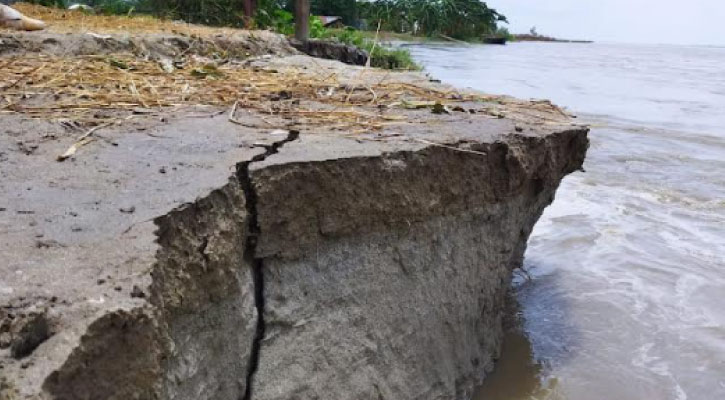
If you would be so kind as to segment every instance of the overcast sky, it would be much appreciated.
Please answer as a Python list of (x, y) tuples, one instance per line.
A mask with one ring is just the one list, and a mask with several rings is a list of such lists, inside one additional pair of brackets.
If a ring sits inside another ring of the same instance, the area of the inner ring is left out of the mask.
[(489, 6), (495, 8), (509, 18), (511, 33), (528, 32), (532, 26), (536, 26), (538, 33), (572, 39), (589, 39), (599, 41), (649, 43), (692, 44), (725, 45), (725, 0), (517, 0), (486, 0)]

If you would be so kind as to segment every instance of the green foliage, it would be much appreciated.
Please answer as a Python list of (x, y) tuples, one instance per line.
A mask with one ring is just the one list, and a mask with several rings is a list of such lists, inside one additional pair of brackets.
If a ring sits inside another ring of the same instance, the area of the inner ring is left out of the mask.
[(326, 35), (327, 31), (323, 23), (319, 18), (315, 16), (311, 16), (309, 22), (309, 33), (311, 38), (320, 38)]
[(101, 1), (96, 1), (88, 2), (97, 12), (109, 15), (126, 14), (132, 14), (135, 10), (136, 2), (133, 2), (121, 0), (103, 0)]
[(275, 31), (286, 35), (290, 35), (294, 33), (294, 17), (291, 12), (285, 10), (280, 8), (259, 8), (255, 16), (255, 24), (257, 28), (274, 30)]
[(86, 4), (92, 7), (98, 14), (119, 15), (137, 13), (151, 14), (161, 17), (172, 19), (181, 19), (188, 22), (212, 25), (234, 26), (239, 27), (243, 26), (244, 20), (240, 0), (77, 0), (25, 0), (32, 3), (63, 8), (67, 8), (70, 4), (77, 3)]
[[(374, 1), (354, 0), (311, 0), (312, 15), (330, 15), (341, 16), (345, 24), (356, 27), (362, 20), (367, 21), (369, 27), (375, 27), (380, 20), (384, 31), (430, 36), (444, 35), (463, 40), (476, 40), (485, 35), (508, 35), (503, 31), (499, 31), (499, 23), (507, 22), (505, 17), (480, 0), (378, 0)], [(112, 14), (127, 14), (131, 12), (148, 13), (172, 19), (182, 19), (189, 22), (196, 23), (242, 27), (245, 21), (242, 11), (242, 0), (80, 0), (103, 13)], [(293, 0), (257, 0), (257, 10), (254, 20), (257, 27), (275, 30), (289, 35), (293, 30), (292, 12)], [(29, 0), (39, 4), (64, 7), (76, 0)], [(311, 22), (312, 37), (322, 36), (322, 28), (316, 19)]]
[(138, 8), (152, 13), (156, 15), (172, 19), (181, 19), (187, 22), (221, 26), (243, 27), (245, 21), (242, 9), (242, 4), (240, 0), (138, 0)]
[(410, 32), (430, 36), (441, 34), (464, 40), (480, 38), (482, 35), (494, 33), (499, 22), (507, 22), (506, 18), (494, 9), (488, 7), (486, 3), (479, 0), (377, 0), (379, 1), (361, 3), (361, 15), (371, 21), (382, 21), (382, 29), (397, 32)]
[(409, 70), (421, 70), (420, 66), (416, 64), (408, 50), (399, 48), (397, 49), (390, 49), (378, 46), (373, 50), (371, 66), (384, 69)]
[(66, 0), (27, 0), (25, 1), (34, 4), (36, 4), (48, 7), (65, 8), (67, 8), (69, 4)]
[(326, 36), (329, 38), (333, 38), (341, 42), (349, 45), (353, 45), (360, 48), (364, 48), (365, 43), (370, 41), (358, 31), (353, 28), (348, 27), (340, 31), (334, 31), (330, 30), (330, 33)]
[(515, 40), (515, 36), (509, 32), (509, 30), (505, 27), (499, 27), (496, 31), (494, 36), (506, 38), (509, 41), (513, 41)]
[(71, 5), (77, 3), (89, 5), (94, 9), (96, 13), (109, 15), (128, 14), (132, 13), (142, 1), (132, 0), (86, 0), (82, 1), (66, 0), (24, 0), (31, 3), (51, 7), (62, 8), (66, 8)]
[[(366, 50), (371, 56), (371, 65), (378, 68), (395, 69), (419, 69), (406, 49), (390, 49), (379, 46), (373, 46), (373, 41), (366, 38), (362, 32), (349, 27), (342, 30), (326, 29), (319, 18), (312, 16), (309, 21), (310, 37), (334, 40)], [(262, 0), (259, 5), (255, 18), (255, 24), (258, 28), (271, 29), (286, 35), (294, 34), (294, 19), (287, 1), (283, 0)], [(324, 15), (340, 15), (333, 12)], [(319, 2), (318, 7), (324, 2)]]
[(358, 0), (310, 0), (311, 14), (321, 16), (337, 16), (342, 17), (344, 25), (353, 26), (357, 24), (359, 16), (358, 13)]
[(405, 49), (393, 49), (382, 47), (366, 37), (363, 33), (353, 28), (349, 27), (342, 30), (328, 30), (325, 38), (336, 40), (346, 44), (355, 46), (368, 52), (371, 58), (371, 66), (379, 68), (388, 69), (418, 70), (420, 68), (413, 60), (409, 51)]
[[(294, 34), (294, 17), (292, 13), (286, 10), (279, 8), (268, 9), (262, 8), (257, 10), (254, 21), (254, 24), (256, 28), (273, 30), (284, 35), (290, 35)], [(327, 31), (322, 22), (318, 17), (311, 16), (309, 21), (310, 37), (315, 38), (323, 37)]]
[[(214, 25), (241, 26), (244, 22), (240, 0), (86, 0), (81, 2), (92, 6), (98, 12), (109, 14), (149, 13), (171, 19), (182, 19), (189, 22)], [(334, 40), (366, 50), (371, 55), (371, 65), (378, 68), (395, 69), (419, 69), (406, 49), (390, 49), (377, 45), (362, 32), (351, 28), (340, 30), (326, 29), (320, 19), (313, 16), (310, 20), (310, 37), (315, 38), (322, 38)], [(255, 28), (270, 29), (286, 35), (294, 34), (294, 18), (291, 12), (291, 0), (258, 0), (258, 6), (254, 19)], [(357, 19), (357, 10), (367, 4), (358, 0), (312, 0), (313, 15), (334, 15), (353, 20)], [(68, 7), (69, 0), (29, 0), (47, 6)], [(394, 0), (384, 0), (380, 3), (392, 3)], [(209, 71), (196, 71), (198, 75)], [(365, 11), (370, 13), (370, 7)]]

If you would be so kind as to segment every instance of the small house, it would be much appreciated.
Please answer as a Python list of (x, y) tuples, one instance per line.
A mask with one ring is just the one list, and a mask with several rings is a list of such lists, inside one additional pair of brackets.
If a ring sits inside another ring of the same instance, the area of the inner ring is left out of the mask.
[(319, 16), (319, 18), (322, 22), (324, 27), (329, 28), (344, 28), (345, 26), (342, 17), (338, 16)]

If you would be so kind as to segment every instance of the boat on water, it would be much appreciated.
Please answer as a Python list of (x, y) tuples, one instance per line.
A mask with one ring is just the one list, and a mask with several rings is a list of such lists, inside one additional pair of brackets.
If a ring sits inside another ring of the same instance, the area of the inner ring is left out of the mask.
[(504, 45), (506, 44), (508, 40), (506, 37), (500, 36), (486, 36), (482, 38), (483, 42), (483, 43), (487, 44)]

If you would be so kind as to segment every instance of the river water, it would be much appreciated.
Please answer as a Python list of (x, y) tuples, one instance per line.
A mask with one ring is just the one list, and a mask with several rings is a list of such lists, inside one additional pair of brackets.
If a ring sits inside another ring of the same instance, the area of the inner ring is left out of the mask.
[(527, 98), (547, 98), (567, 108), (592, 125), (590, 149), (584, 172), (578, 172), (565, 179), (552, 206), (548, 208), (532, 235), (524, 264), (530, 277), (523, 274), (514, 283), (521, 310), (523, 331), (509, 334), (499, 367), (478, 394), (476, 400), (562, 399), (573, 400), (725, 400), (725, 48), (594, 44), (517, 43), (504, 46), (411, 45), (410, 50), (432, 76), (457, 86)]

